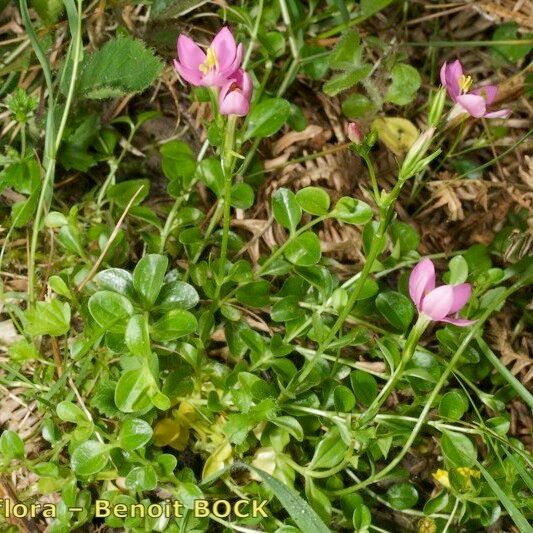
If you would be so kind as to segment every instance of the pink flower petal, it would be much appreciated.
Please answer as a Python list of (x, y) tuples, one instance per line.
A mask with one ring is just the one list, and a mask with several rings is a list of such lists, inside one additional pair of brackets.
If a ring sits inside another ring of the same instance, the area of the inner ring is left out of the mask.
[(460, 95), (456, 97), (456, 102), (472, 116), (476, 118), (484, 117), (486, 110), (486, 104), (485, 100), (482, 96), (469, 93), (467, 94)]
[(486, 118), (507, 118), (511, 115), (512, 111), (511, 109), (503, 109), (496, 111), (487, 113), (483, 116)]
[(440, 72), (441, 82), (443, 86), (445, 86), (449, 95), (452, 100), (455, 100), (460, 93), (459, 79), (463, 74), (463, 70), (461, 62), (459, 60), (455, 60), (454, 62), (448, 65), (446, 62), (443, 65)]
[(445, 286), (438, 287), (427, 294), (422, 300), (421, 311), (430, 318), (435, 321), (441, 320), (449, 315), (454, 299), (454, 293), (452, 285), (443, 285)]
[(419, 262), (412, 271), (409, 280), (409, 293), (418, 310), (420, 310), (422, 300), (425, 294), (431, 291), (435, 288), (435, 270), (433, 262), (429, 259), (426, 258)]
[(245, 96), (248, 100), (250, 100), (252, 95), (253, 85), (252, 80), (250, 76), (247, 72), (240, 70), (241, 81), (239, 83), (242, 89), (242, 91)]
[(447, 317), (440, 320), (440, 322), (443, 322), (452, 324), (461, 327), (465, 327), (473, 324), (477, 322), (476, 320), (471, 320), (456, 318), (451, 318)]
[(249, 112), (252, 89), (252, 80), (248, 73), (240, 69), (235, 74), (233, 79), (227, 81), (225, 85), (221, 89), (219, 97), (219, 110), (222, 115), (226, 115), (231, 114), (239, 116), (244, 116)]
[(206, 55), (203, 51), (192, 39), (182, 33), (177, 40), (177, 53), (180, 64), (190, 70), (198, 70), (200, 65), (205, 61)]
[(201, 74), (199, 70), (194, 70), (187, 68), (181, 64), (176, 60), (174, 60), (174, 68), (183, 79), (189, 83), (194, 86), (198, 86), (202, 85), (202, 78)]
[(472, 291), (471, 285), (468, 283), (464, 283), (457, 285), (453, 286), (453, 303), (449, 313), (451, 314), (455, 313), (459, 311), (463, 308), (470, 298)]
[(486, 85), (481, 87), (480, 87), (471, 91), (470, 90), (471, 94), (480, 95), (484, 97), (488, 107), (493, 102), (496, 96), (497, 92), (497, 86), (493, 85)]
[(224, 74), (228, 77), (231, 77), (240, 67), (243, 55), (243, 46), (240, 42), (236, 50), (235, 57), (233, 61), (227, 68), (223, 69)]
[(201, 85), (208, 87), (221, 87), (229, 81), (227, 77), (222, 74), (221, 72), (216, 69), (210, 69), (206, 74), (202, 76)]
[(250, 104), (249, 100), (245, 96), (240, 90), (235, 90), (229, 92), (224, 98), (220, 100), (219, 105), (219, 110), (222, 115), (230, 115), (245, 116), (249, 112)]
[(237, 54), (237, 48), (234, 37), (228, 27), (223, 27), (214, 38), (211, 45), (215, 52), (220, 70), (224, 71), (233, 64)]

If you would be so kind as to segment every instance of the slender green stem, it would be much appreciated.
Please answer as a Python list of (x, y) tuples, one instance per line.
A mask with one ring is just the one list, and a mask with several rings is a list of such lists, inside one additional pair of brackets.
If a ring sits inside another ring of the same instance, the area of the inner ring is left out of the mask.
[(263, 13), (264, 0), (259, 0), (258, 5), (258, 13), (256, 16), (255, 23), (252, 32), (250, 41), (247, 47), (246, 53), (241, 68), (245, 71), (251, 56), (253, 50), (254, 44), (257, 39), (259, 29)]
[(24, 121), (21, 125), (21, 129), (20, 133), (21, 137), (21, 158), (24, 158), (26, 150), (26, 124)]
[(230, 223), (231, 207), (232, 171), (234, 156), (235, 130), (237, 117), (234, 115), (230, 115), (226, 124), (222, 163), (224, 178), (223, 204), (224, 208), (223, 213), (223, 220), (222, 237), (220, 254), (219, 277), (216, 292), (216, 300), (220, 293), (220, 289), (223, 282), (225, 265), (228, 247)]
[(224, 212), (224, 203), (218, 203), (203, 237), (202, 242), (199, 248), (193, 257), (190, 265), (195, 265), (199, 259), (204, 250), (207, 245), (207, 243)]
[[(61, 143), (63, 134), (66, 124), (73, 98), (78, 69), (83, 46), (81, 34), (82, 12), (82, 0), (78, 0), (76, 19), (76, 34), (71, 36), (75, 39), (73, 46), (72, 69), (67, 95), (61, 120), (55, 138), (55, 142), (50, 142), (51, 149), (45, 161), (46, 169), (39, 198), (32, 230), (29, 259), (28, 272), (28, 294), (29, 304), (33, 305), (35, 298), (35, 258), (40, 231), (40, 227), (44, 213), (51, 198), (53, 184), (55, 171), (56, 155)], [(52, 133), (47, 126), (46, 134), (48, 138)]]
[(373, 189), (374, 196), (376, 203), (379, 202), (379, 189), (378, 185), (374, 166), (372, 161), (368, 154), (364, 154), (362, 157), (366, 164), (368, 169)]
[[(166, 219), (165, 224), (161, 233), (159, 249), (159, 253), (163, 253), (165, 248), (166, 242), (171, 231), (178, 211), (184, 200), (188, 199), (190, 192), (196, 183), (197, 180), (193, 180), (184, 193), (177, 197)], [(203, 159), (209, 145), (209, 143), (207, 139), (202, 146), (197, 158), (198, 163)]]
[(481, 337), (477, 337), (477, 342), (482, 352), (502, 376), (531, 409), (533, 410), (533, 397), (529, 391), (522, 385), (505, 366), (500, 360), (492, 351), (485, 341)]
[(429, 323), (429, 319), (420, 314), (418, 319), (410, 332), (405, 344), (400, 362), (388, 381), (379, 394), (361, 417), (360, 420), (360, 426), (363, 426), (372, 420), (378, 412), (380, 408), (387, 399), (394, 388), (397, 382), (401, 377), (406, 366), (412, 357), (419, 340)]

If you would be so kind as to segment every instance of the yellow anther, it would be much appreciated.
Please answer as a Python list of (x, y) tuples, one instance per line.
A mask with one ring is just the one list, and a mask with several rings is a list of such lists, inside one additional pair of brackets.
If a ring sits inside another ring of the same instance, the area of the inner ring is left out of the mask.
[(206, 53), (206, 58), (204, 62), (198, 67), (203, 74), (207, 74), (213, 67), (218, 67), (218, 60), (215, 52), (213, 48), (209, 46)]
[(460, 89), (465, 93), (467, 93), (470, 89), (472, 85), (473, 81), (471, 76), (469, 76), (461, 75), (458, 81)]

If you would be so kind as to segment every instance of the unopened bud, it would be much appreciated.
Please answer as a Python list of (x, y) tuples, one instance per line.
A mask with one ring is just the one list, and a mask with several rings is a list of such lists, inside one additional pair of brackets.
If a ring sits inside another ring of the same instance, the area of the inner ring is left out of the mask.
[(415, 168), (418, 162), (422, 160), (430, 145), (436, 129), (433, 125), (422, 133), (413, 144), (409, 150), (403, 162), (400, 174), (404, 177), (412, 176), (415, 172)]
[(446, 88), (441, 88), (434, 94), (430, 102), (428, 120), (430, 125), (436, 126), (440, 120), (443, 110), (446, 99)]
[(364, 140), (364, 136), (358, 124), (354, 122), (350, 122), (348, 125), (348, 137), (351, 142), (357, 145), (361, 144)]

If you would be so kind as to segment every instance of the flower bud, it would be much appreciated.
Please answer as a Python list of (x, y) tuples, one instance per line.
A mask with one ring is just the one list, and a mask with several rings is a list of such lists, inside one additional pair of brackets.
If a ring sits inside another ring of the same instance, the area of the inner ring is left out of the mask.
[(435, 93), (434, 93), (430, 103), (429, 110), (428, 121), (432, 126), (436, 126), (440, 120), (443, 110), (446, 99), (446, 89), (442, 88)]
[(350, 122), (348, 125), (348, 137), (351, 142), (357, 145), (362, 144), (363, 140), (364, 140), (364, 136), (358, 124), (354, 122)]
[(415, 172), (415, 168), (417, 167), (417, 163), (422, 160), (430, 145), (436, 129), (433, 125), (422, 133), (413, 144), (406, 155), (401, 168), (400, 175), (404, 177), (412, 176)]

